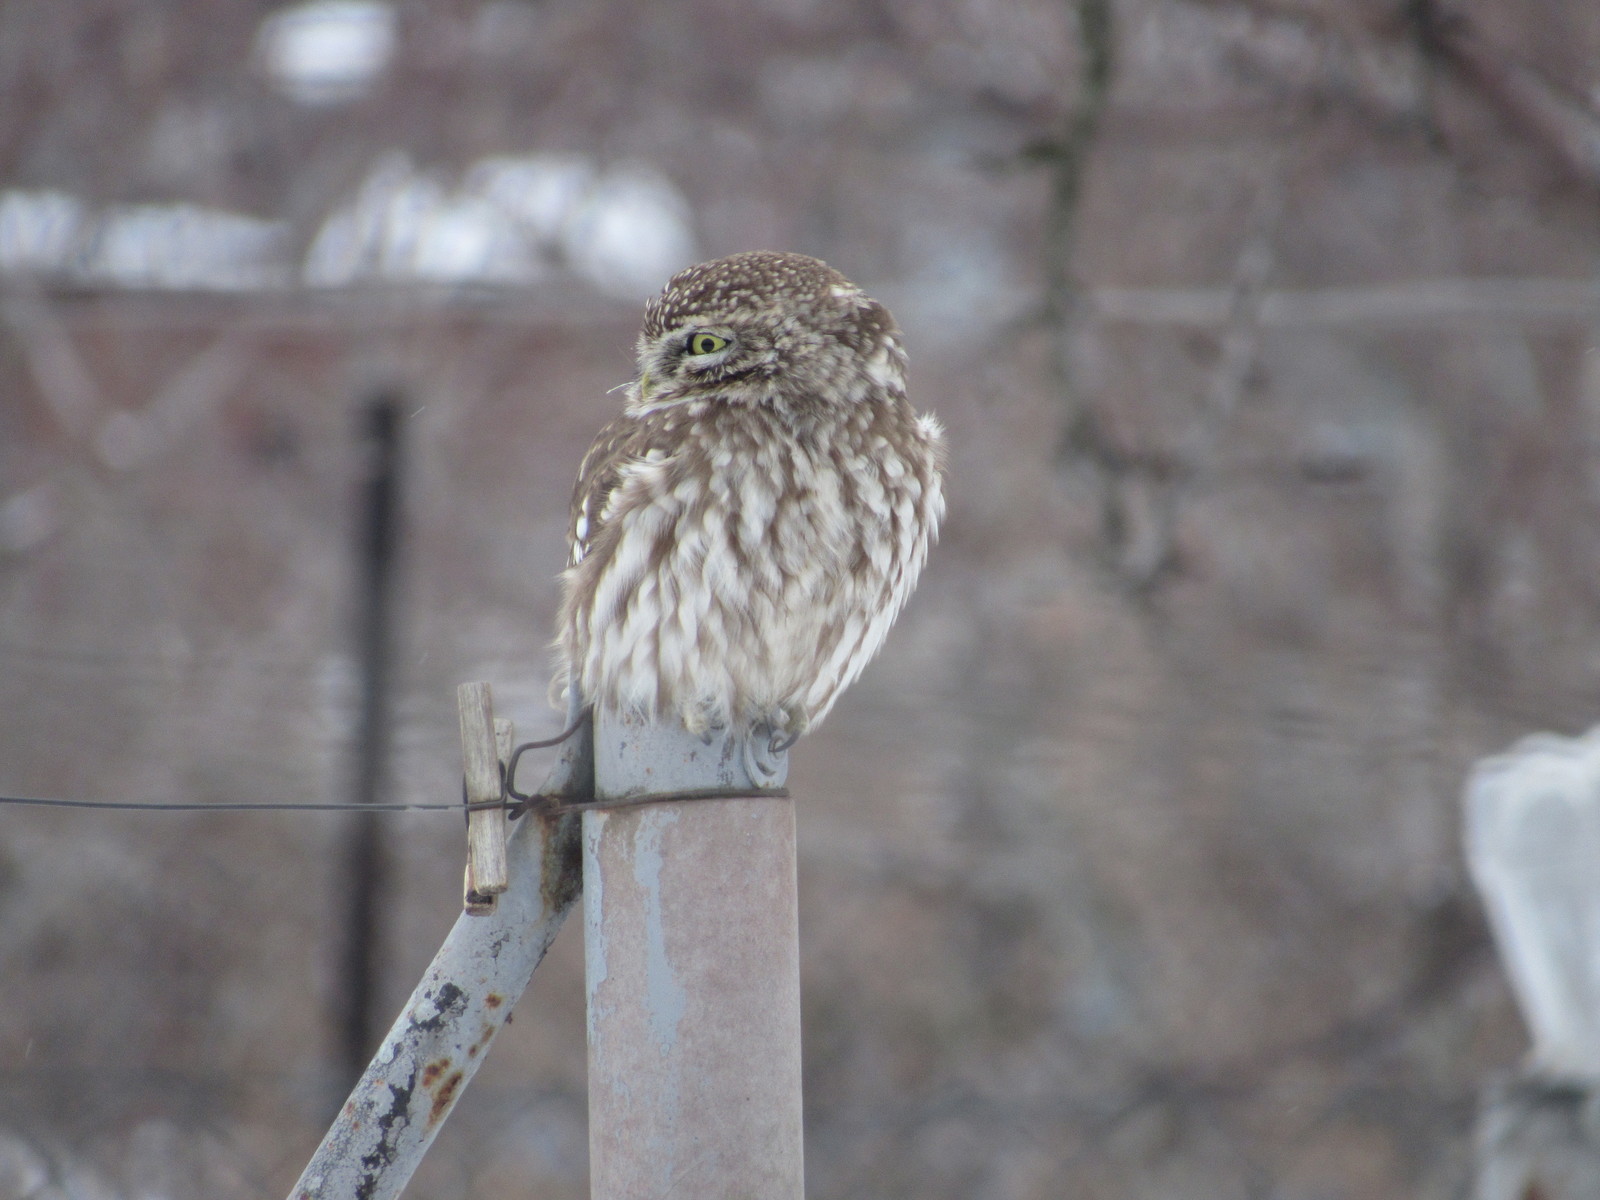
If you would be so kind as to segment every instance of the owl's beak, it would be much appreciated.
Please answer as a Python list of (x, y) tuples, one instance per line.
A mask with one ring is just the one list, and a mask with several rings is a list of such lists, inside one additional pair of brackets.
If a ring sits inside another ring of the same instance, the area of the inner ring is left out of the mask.
[(637, 399), (639, 404), (645, 404), (649, 402), (650, 394), (650, 371), (644, 370), (641, 375), (637, 385)]

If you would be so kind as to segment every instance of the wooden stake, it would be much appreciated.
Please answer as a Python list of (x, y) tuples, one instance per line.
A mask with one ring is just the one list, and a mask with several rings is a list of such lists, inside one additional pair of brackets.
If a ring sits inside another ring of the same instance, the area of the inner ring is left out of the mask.
[[(485, 916), (496, 912), (497, 895), (486, 893), (475, 885), (473, 862), (471, 856), (472, 844), (470, 840), (471, 829), (469, 816), (469, 857), (465, 872), (463, 908), (468, 915)], [(497, 756), (502, 769), (509, 770), (510, 760), (514, 744), (514, 723), (508, 719), (496, 717), (494, 721)], [(507, 822), (497, 809), (475, 815), (482, 816), (500, 816), (500, 828), (506, 830)], [(501, 832), (502, 839), (509, 839), (509, 832)], [(509, 866), (507, 873), (509, 887)]]
[[(491, 689), (487, 682), (471, 682), (458, 685), (458, 703), (467, 801), (472, 804), (495, 803), (503, 797), (502, 766), (509, 758), (513, 734), (511, 721), (494, 719)], [(481, 808), (468, 811), (468, 860), (464, 891), (464, 907), (466, 912), (482, 916), (494, 910), (493, 897), (503, 893), (508, 885), (506, 854), (507, 823), (502, 808)]]

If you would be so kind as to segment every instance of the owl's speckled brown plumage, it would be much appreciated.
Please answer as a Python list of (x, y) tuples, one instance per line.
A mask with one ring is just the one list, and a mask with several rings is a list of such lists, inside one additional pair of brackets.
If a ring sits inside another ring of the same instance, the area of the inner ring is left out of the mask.
[(581, 464), (572, 504), (570, 565), (563, 577), (557, 692), (574, 681), (583, 702), (675, 717), (693, 731), (755, 720), (796, 735), (818, 723), (875, 654), (917, 579), (942, 515), (942, 432), (933, 417), (916, 415), (906, 399), (900, 335), (888, 311), (819, 260), (793, 254), (754, 251), (681, 271), (647, 307), (638, 347), (639, 377), (628, 388), (624, 413), (603, 429)]

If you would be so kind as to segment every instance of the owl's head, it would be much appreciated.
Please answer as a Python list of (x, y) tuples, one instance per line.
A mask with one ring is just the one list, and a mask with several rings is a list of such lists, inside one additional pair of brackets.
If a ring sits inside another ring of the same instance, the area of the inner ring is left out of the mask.
[(897, 328), (888, 310), (820, 260), (796, 254), (756, 250), (693, 266), (675, 275), (647, 307), (638, 345), (639, 376), (629, 389), (629, 408), (639, 410), (703, 397), (733, 403), (786, 403), (797, 407), (858, 404), (888, 390), (903, 394), (905, 360)]

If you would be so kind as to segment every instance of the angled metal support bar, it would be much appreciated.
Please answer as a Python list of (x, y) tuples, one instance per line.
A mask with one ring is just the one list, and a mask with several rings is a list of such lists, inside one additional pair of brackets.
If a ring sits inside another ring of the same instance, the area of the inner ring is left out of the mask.
[[(478, 1068), (581, 891), (580, 818), (569, 814), (555, 817), (526, 816), (515, 824), (507, 847), (508, 885), (487, 915), (462, 914), (290, 1194), (290, 1200), (392, 1200), (399, 1197), (461, 1093)], [(593, 763), (591, 734), (586, 726), (564, 744), (560, 758), (540, 792), (577, 799), (592, 795)]]

